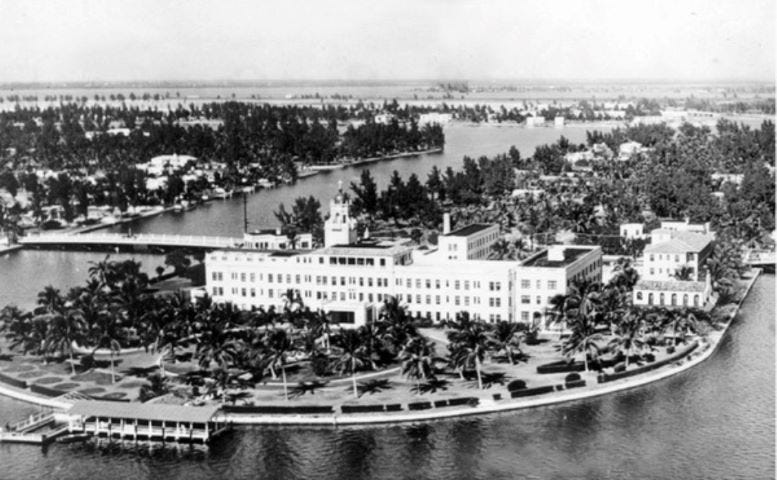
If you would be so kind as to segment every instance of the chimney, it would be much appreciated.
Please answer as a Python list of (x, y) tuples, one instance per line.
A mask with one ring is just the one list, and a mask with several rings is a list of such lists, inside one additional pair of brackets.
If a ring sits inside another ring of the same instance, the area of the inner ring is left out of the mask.
[(281, 228), (276, 228), (275, 233), (278, 236), (280, 236), (282, 232)]
[(444, 213), (443, 218), (443, 234), (446, 235), (450, 233), (450, 214), (448, 213)]

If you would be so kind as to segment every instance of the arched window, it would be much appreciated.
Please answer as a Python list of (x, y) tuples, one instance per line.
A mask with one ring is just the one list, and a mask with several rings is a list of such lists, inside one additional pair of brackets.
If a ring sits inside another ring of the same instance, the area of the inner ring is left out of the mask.
[(660, 293), (659, 296), (659, 301), (662, 306), (665, 304), (665, 298), (664, 293)]
[(640, 291), (639, 290), (636, 294), (636, 296), (637, 300), (641, 301), (643, 298), (643, 293)]
[(694, 296), (694, 307), (698, 307), (699, 305), (699, 295), (697, 294), (695, 295)]
[(652, 293), (648, 293), (648, 305), (653, 305), (653, 293), (651, 292)]
[(671, 305), (673, 306), (677, 305), (677, 294), (673, 293), (671, 295)]
[(688, 300), (689, 302), (688, 294), (683, 294), (683, 306), (688, 306)]

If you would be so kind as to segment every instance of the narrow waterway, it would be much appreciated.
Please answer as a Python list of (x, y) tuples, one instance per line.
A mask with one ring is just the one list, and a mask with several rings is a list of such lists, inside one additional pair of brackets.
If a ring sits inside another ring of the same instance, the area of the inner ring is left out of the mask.
[[(587, 129), (610, 130), (606, 125), (573, 125), (562, 129), (548, 128), (526, 128), (515, 126), (471, 126), (455, 124), (445, 128), (446, 144), (444, 152), (379, 162), (357, 167), (326, 172), (300, 181), (295, 185), (260, 191), (247, 197), (247, 207), (250, 229), (273, 227), (278, 224), (273, 213), (282, 202), (289, 207), (297, 197), (312, 195), (319, 200), (325, 213), (340, 181), (347, 190), (351, 182), (358, 182), (363, 169), (368, 168), (382, 189), (395, 169), (406, 179), (413, 173), (417, 173), (422, 182), (426, 181), (428, 173), (434, 165), (443, 170), (450, 166), (457, 170), (461, 168), (463, 156), (494, 155), (507, 152), (511, 145), (515, 145), (525, 157), (532, 155), (537, 146), (554, 142), (562, 135), (575, 143), (585, 143)], [(0, 257), (0, 307), (12, 303), (24, 308), (30, 308), (34, 305), (37, 292), (48, 284), (64, 290), (82, 283), (86, 278), (89, 262), (103, 259), (106, 254), (94, 253), (43, 251), (27, 250)], [(171, 212), (155, 217), (121, 225), (105, 231), (142, 233), (159, 233), (189, 235), (241, 236), (243, 229), (243, 197), (236, 198), (212, 201), (194, 210), (181, 214)], [(165, 260), (161, 257), (150, 255), (135, 255), (149, 274)], [(125, 255), (117, 256), (113, 258), (129, 258)]]

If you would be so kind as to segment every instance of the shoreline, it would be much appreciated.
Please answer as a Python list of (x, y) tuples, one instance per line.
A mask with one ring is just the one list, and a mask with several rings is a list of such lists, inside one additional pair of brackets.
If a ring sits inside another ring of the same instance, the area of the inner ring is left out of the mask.
[[(404, 411), (400, 414), (383, 415), (369, 414), (328, 414), (320, 416), (309, 416), (286, 414), (261, 415), (221, 413), (217, 414), (218, 421), (228, 421), (235, 425), (317, 426), (335, 427), (349, 425), (397, 424), (419, 422), (477, 415), (484, 415), (509, 411), (553, 405), (590, 398), (635, 388), (668, 378), (686, 371), (708, 359), (716, 350), (748, 296), (753, 286), (762, 273), (762, 269), (752, 269), (746, 286), (739, 301), (728, 317), (721, 329), (712, 331), (702, 343), (701, 348), (678, 360), (674, 365), (637, 376), (613, 381), (606, 384), (597, 384), (577, 390), (565, 390), (546, 397), (520, 400), (513, 399), (495, 400), (491, 398), (480, 398), (477, 406), (440, 410)], [(69, 402), (52, 398), (41, 397), (27, 391), (0, 384), (0, 394), (21, 401), (40, 406), (62, 409), (69, 408)], [(432, 397), (423, 400), (434, 401)]]

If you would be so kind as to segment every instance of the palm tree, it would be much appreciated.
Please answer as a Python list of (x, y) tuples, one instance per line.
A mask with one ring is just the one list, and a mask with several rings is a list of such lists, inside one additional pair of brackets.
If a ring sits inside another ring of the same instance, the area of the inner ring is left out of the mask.
[(288, 401), (288, 392), (285, 366), (288, 354), (293, 349), (293, 345), (285, 330), (281, 329), (275, 329), (267, 335), (266, 342), (267, 353), (264, 360), (267, 364), (271, 372), (273, 379), (277, 378), (276, 370), (280, 368), (282, 373), (285, 399)]
[(59, 290), (51, 285), (47, 285), (43, 290), (38, 293), (37, 302), (38, 306), (35, 310), (35, 314), (60, 314), (64, 307), (64, 300)]
[(350, 373), (352, 378), (354, 396), (358, 398), (358, 393), (356, 379), (356, 371), (369, 362), (365, 347), (358, 332), (351, 329), (342, 329), (334, 338), (334, 344), (339, 350), (339, 354), (333, 364), (334, 369), (341, 374)]
[(497, 260), (501, 260), (505, 258), (510, 252), (510, 245), (507, 241), (503, 239), (499, 239), (491, 245), (491, 250), (489, 254), (489, 258)]
[(384, 303), (381, 309), (377, 326), (378, 334), (384, 342), (389, 346), (392, 353), (396, 355), (406, 341), (417, 334), (417, 330), (407, 312), (406, 308), (399, 303), (398, 297), (390, 296)]
[(24, 344), (31, 330), (31, 321), (32, 317), (31, 313), (24, 311), (13, 305), (9, 305), (0, 310), (0, 332), (4, 334), (5, 338), (10, 341), (10, 347), (14, 349)]
[(45, 342), (44, 350), (48, 353), (59, 353), (63, 355), (67, 354), (70, 360), (72, 374), (76, 375), (74, 357), (74, 344), (81, 343), (85, 337), (86, 333), (86, 324), (82, 315), (78, 309), (71, 307), (65, 307), (64, 312), (54, 315), (50, 318), (48, 333)]
[(463, 370), (469, 367), (475, 367), (479, 389), (483, 388), (481, 372), (481, 366), (489, 345), (492, 341), (485, 327), (481, 322), (473, 321), (468, 321), (468, 316), (462, 316), (458, 328), (448, 333), (448, 338), (450, 342), (449, 349), (451, 352), (451, 363), (463, 376)]
[(104, 315), (88, 334), (89, 338), (93, 340), (93, 347), (92, 356), (99, 348), (108, 348), (110, 351), (110, 362), (112, 383), (115, 383), (115, 369), (114, 358), (116, 353), (120, 352), (121, 348), (121, 340), (126, 337), (126, 331), (115, 319)]
[(562, 346), (562, 351), (565, 355), (570, 356), (576, 353), (583, 353), (584, 359), (585, 371), (588, 371), (588, 358), (590, 353), (595, 358), (601, 350), (598, 343), (603, 341), (603, 336), (596, 331), (593, 319), (590, 315), (576, 315), (568, 325), (572, 333), (564, 342)]
[(434, 377), (432, 364), (435, 345), (420, 336), (409, 339), (400, 353), (399, 359), (402, 363), (402, 374), (416, 379), (416, 385), (420, 392), (420, 380), (426, 380)]
[(522, 329), (522, 325), (512, 322), (500, 321), (495, 324), (491, 335), (492, 339), (492, 343), (496, 350), (505, 352), (511, 365), (515, 363), (513, 352), (515, 348), (520, 354), (520, 346)]
[(634, 349), (641, 349), (644, 344), (642, 337), (644, 325), (644, 313), (643, 309), (633, 308), (626, 313), (626, 314), (618, 324), (615, 331), (615, 337), (610, 341), (610, 345), (620, 349), (624, 354), (626, 358), (625, 363), (627, 368), (629, 363), (629, 358)]

